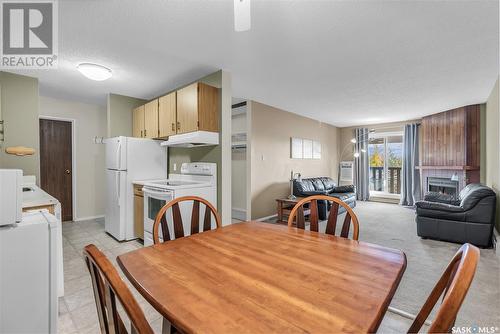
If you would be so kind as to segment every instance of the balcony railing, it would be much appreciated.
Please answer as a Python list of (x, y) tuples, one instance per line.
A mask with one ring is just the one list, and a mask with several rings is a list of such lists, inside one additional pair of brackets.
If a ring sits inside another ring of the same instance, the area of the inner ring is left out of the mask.
[[(387, 183), (388, 187), (387, 192), (397, 194), (401, 193), (401, 167), (388, 167), (387, 179)], [(384, 167), (370, 167), (370, 190), (379, 191), (384, 192)]]

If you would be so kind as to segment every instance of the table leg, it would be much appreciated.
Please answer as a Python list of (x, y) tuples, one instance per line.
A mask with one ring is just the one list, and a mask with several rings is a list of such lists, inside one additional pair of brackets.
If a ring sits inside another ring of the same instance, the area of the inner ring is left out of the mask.
[(172, 332), (172, 326), (170, 322), (164, 317), (163, 316), (162, 330), (162, 334), (171, 334)]

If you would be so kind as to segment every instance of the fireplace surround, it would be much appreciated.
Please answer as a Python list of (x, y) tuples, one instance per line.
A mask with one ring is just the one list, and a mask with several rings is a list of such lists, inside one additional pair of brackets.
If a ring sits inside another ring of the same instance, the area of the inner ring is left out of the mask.
[(437, 177), (427, 177), (427, 192), (435, 192), (448, 195), (454, 199), (458, 199), (459, 189), (459, 182), (449, 179), (451, 178)]

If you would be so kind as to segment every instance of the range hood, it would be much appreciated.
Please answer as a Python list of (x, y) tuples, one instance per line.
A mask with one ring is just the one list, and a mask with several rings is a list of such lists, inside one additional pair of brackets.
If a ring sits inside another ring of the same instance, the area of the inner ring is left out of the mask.
[(206, 146), (213, 146), (219, 144), (219, 133), (214, 132), (202, 131), (196, 131), (192, 132), (183, 134), (169, 136), (167, 141), (161, 143), (162, 146), (175, 147), (183, 147), (188, 148)]

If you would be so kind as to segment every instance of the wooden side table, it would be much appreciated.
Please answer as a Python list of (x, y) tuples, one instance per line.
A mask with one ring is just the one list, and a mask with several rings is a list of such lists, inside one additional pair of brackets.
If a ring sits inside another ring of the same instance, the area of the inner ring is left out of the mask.
[[(282, 198), (276, 199), (277, 205), (277, 223), (283, 224), (287, 224), (288, 222), (288, 217), (293, 208), (299, 201), (303, 199), (302, 197), (297, 197), (296, 199)], [(305, 209), (304, 214), (305, 216), (309, 215), (310, 211), (309, 209)], [(295, 222), (294, 220), (294, 224), (295, 226)]]

